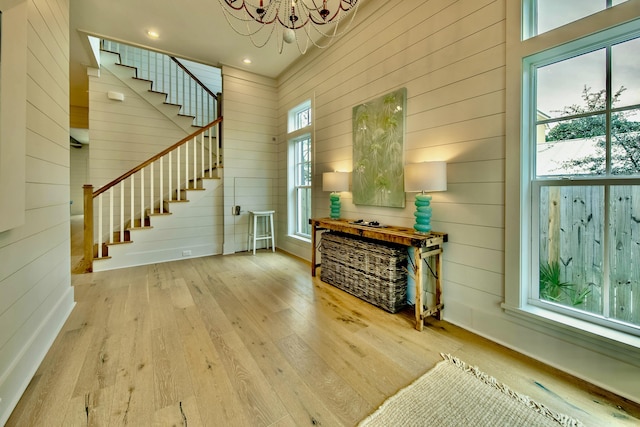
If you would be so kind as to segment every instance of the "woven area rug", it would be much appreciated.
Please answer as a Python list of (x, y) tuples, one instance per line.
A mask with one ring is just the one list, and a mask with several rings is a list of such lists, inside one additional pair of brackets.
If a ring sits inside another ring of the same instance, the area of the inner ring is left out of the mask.
[(433, 369), (386, 401), (371, 415), (360, 423), (360, 427), (389, 426), (436, 426), (440, 427), (455, 426), (583, 426), (581, 422), (565, 415), (556, 413), (525, 396), (511, 390), (492, 377), (448, 354), (441, 354), (445, 360), (437, 364)]

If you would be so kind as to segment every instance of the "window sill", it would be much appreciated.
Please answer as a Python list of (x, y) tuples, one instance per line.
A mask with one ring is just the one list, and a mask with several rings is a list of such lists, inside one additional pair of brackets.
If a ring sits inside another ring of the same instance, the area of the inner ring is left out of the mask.
[(502, 307), (507, 315), (511, 317), (518, 324), (545, 334), (611, 357), (632, 365), (640, 367), (640, 337), (613, 330), (608, 328), (541, 308), (529, 305), (522, 307), (512, 307), (503, 303)]
[(308, 238), (293, 234), (290, 234), (286, 237), (302, 242), (311, 244), (311, 239), (310, 237)]

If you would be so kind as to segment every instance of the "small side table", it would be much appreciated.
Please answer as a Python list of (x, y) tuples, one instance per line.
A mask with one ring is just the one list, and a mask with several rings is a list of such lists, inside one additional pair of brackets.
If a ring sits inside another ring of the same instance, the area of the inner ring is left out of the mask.
[[(428, 234), (418, 234), (412, 228), (393, 226), (378, 228), (355, 224), (346, 219), (338, 219), (322, 218), (320, 219), (310, 219), (309, 222), (312, 226), (312, 255), (311, 260), (312, 276), (316, 276), (316, 269), (319, 265), (316, 261), (316, 231), (331, 230), (382, 241), (395, 243), (412, 247), (415, 263), (413, 270), (416, 291), (415, 304), (415, 328), (419, 331), (423, 330), (425, 318), (431, 316), (441, 319), (443, 306), (442, 299), (442, 260), (443, 246), (449, 236), (445, 233), (432, 231)], [(424, 259), (435, 256), (435, 270), (434, 275), (436, 279), (435, 302), (433, 306), (425, 308), (423, 304), (422, 264)]]

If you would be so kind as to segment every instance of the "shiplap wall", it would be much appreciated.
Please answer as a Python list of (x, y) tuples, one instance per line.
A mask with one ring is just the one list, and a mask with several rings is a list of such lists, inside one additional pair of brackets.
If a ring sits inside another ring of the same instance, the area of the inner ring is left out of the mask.
[(73, 307), (73, 290), (70, 283), (69, 174), (69, 0), (26, 0), (15, 7), (27, 6), (27, 37), (26, 188), (26, 225), (0, 233), (0, 396), (0, 426), (4, 424)]
[(85, 107), (70, 105), (70, 127), (74, 128), (89, 129), (89, 108)]
[[(315, 93), (314, 216), (328, 216), (328, 193), (321, 191), (321, 173), (334, 170), (352, 171), (352, 107), (402, 87), (407, 87), (407, 105), (405, 151), (405, 161), (444, 160), (448, 162), (449, 192), (433, 194), (434, 229), (448, 231), (450, 238), (448, 263), (455, 262), (454, 251), (473, 251), (487, 261), (474, 266), (474, 270), (496, 273), (494, 280), (501, 281), (504, 141), (504, 1), (455, 1), (445, 0), (386, 2), (373, 0), (360, 10), (357, 23), (347, 38), (340, 39), (330, 48), (308, 56), (280, 78), (280, 158), (285, 160), (287, 147), (285, 132), (287, 106), (294, 105)], [(406, 209), (354, 206), (350, 193), (342, 193), (342, 211), (344, 217), (376, 219), (389, 224), (413, 225), (413, 195), (407, 195)], [(296, 243), (284, 248), (308, 259), (310, 253), (308, 245), (302, 248)], [(280, 194), (286, 191), (286, 177), (280, 181)], [(279, 209), (285, 209), (286, 198), (280, 197)], [(284, 233), (280, 241), (288, 242)]]
[(84, 211), (83, 186), (89, 182), (89, 145), (83, 144), (81, 148), (74, 147), (70, 147), (70, 211), (71, 215), (82, 215)]
[[(276, 131), (278, 122), (278, 98), (275, 80), (230, 67), (224, 66), (222, 70), (223, 86), (223, 128), (224, 136), (223, 153), (224, 175), (224, 221), (225, 227), (224, 254), (247, 250), (248, 210), (276, 210), (276, 188), (278, 172)], [(232, 215), (233, 205), (239, 205), (242, 211), (240, 215)], [(284, 213), (276, 211), (276, 219)]]
[[(638, 368), (602, 353), (597, 353), (545, 333), (544, 329), (535, 330), (525, 323), (516, 323), (499, 307), (504, 299), (504, 234), (506, 62), (506, 0), (405, 0), (401, 2), (369, 0), (361, 9), (351, 32), (328, 49), (309, 53), (279, 78), (279, 139), (280, 179), (278, 185), (278, 210), (285, 213), (287, 207), (286, 172), (286, 115), (288, 109), (315, 94), (315, 136), (314, 145), (313, 216), (328, 216), (329, 195), (321, 189), (321, 173), (334, 170), (352, 171), (352, 107), (402, 87), (407, 87), (405, 163), (444, 159), (448, 164), (448, 192), (433, 193), (433, 229), (449, 233), (449, 241), (445, 246), (443, 275), (445, 319), (573, 374), (634, 399), (640, 399), (639, 383), (631, 384), (627, 379), (638, 374)], [(352, 205), (351, 193), (342, 193), (342, 217), (376, 219), (384, 223), (410, 226), (413, 222), (413, 195), (408, 194), (405, 209), (379, 208)], [(280, 216), (279, 247), (309, 260), (311, 253), (310, 245), (286, 236), (286, 220)]]
[[(90, 115), (89, 119), (91, 184), (96, 188), (107, 183), (161, 151), (179, 141), (187, 135), (186, 131), (180, 128), (103, 67), (99, 77), (89, 76), (89, 93)], [(108, 90), (123, 93), (125, 98), (123, 102), (107, 99)]]

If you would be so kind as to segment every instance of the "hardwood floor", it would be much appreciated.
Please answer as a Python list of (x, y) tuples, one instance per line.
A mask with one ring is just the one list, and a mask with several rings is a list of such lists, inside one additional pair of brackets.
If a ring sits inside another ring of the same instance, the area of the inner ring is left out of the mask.
[(261, 251), (255, 256), (244, 254), (200, 258), (99, 273), (72, 275), (77, 305), (9, 420), (7, 426), (163, 425), (216, 426), (349, 426), (357, 424), (388, 397), (420, 376), (441, 360), (440, 353), (450, 353), (496, 377), (500, 381), (558, 411), (578, 418), (588, 426), (639, 425), (640, 406), (615, 396), (449, 324), (433, 319), (422, 333), (414, 330), (411, 309), (393, 316), (310, 276), (309, 265), (285, 254)]

